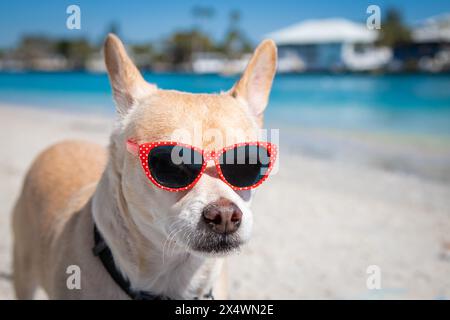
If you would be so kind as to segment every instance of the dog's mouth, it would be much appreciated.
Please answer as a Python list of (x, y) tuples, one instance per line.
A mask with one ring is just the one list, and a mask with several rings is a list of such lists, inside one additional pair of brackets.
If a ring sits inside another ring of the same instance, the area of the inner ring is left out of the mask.
[(231, 234), (218, 234), (211, 232), (202, 232), (196, 239), (192, 241), (190, 246), (192, 250), (198, 253), (208, 254), (225, 255), (233, 253), (239, 250), (243, 242), (239, 236), (235, 233)]
[(228, 234), (224, 233), (218, 233), (200, 228), (176, 237), (176, 242), (186, 250), (194, 254), (213, 256), (215, 255), (222, 256), (237, 252), (245, 242), (237, 232)]

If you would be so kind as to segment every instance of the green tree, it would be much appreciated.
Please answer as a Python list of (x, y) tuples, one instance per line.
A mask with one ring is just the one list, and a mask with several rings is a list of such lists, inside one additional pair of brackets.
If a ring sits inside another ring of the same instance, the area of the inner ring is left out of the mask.
[(192, 53), (198, 51), (194, 49), (194, 44), (199, 45), (203, 48), (204, 51), (215, 51), (215, 47), (213, 41), (206, 35), (200, 32), (196, 31), (188, 31), (184, 32), (177, 32), (172, 35), (166, 42), (166, 51), (168, 55), (168, 62), (169, 62), (176, 66), (179, 66), (185, 63), (188, 63), (192, 61)]
[(51, 39), (44, 36), (34, 35), (25, 35), (20, 41), (15, 53), (19, 57), (25, 60), (28, 60), (36, 58), (46, 57), (54, 53), (54, 43)]
[(155, 53), (152, 45), (150, 44), (137, 44), (129, 46), (132, 53), (133, 57), (133, 59), (138, 67), (141, 68), (147, 69), (151, 68), (152, 61), (155, 59)]
[(252, 51), (252, 45), (248, 40), (244, 33), (240, 28), (241, 14), (238, 10), (232, 10), (229, 15), (229, 26), (222, 45), (222, 51), (230, 57), (235, 57), (240, 55), (243, 53)]
[(132, 45), (131, 48), (134, 54), (141, 55), (149, 55), (149, 56), (153, 54), (153, 47), (149, 44), (141, 44), (137, 45)]
[(55, 47), (55, 52), (65, 57), (69, 62), (71, 68), (76, 69), (80, 69), (84, 68), (87, 60), (94, 50), (86, 39), (82, 38), (77, 39), (70, 39), (72, 40), (63, 39), (56, 42)]
[(400, 12), (394, 9), (389, 9), (386, 14), (386, 18), (382, 21), (380, 33), (380, 37), (377, 44), (384, 46), (393, 47), (399, 44), (403, 43), (407, 43), (411, 41), (411, 33), (409, 29), (403, 22)]

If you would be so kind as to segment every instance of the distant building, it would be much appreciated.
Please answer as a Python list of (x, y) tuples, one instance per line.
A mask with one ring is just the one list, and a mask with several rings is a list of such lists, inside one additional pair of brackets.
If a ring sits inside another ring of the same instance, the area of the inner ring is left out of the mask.
[(413, 30), (413, 40), (418, 43), (438, 42), (439, 43), (450, 43), (450, 13), (440, 15), (431, 17), (426, 19), (422, 22)]
[(250, 54), (245, 54), (239, 58), (231, 59), (227, 58), (224, 54), (208, 52), (198, 53), (194, 54), (192, 64), (192, 72), (199, 74), (218, 74), (231, 75), (238, 74), (243, 72), (251, 56)]
[(15, 57), (11, 53), (0, 59), (0, 70), (9, 71), (17, 71), (30, 70), (50, 72), (57, 71), (62, 71), (67, 69), (68, 63), (67, 59), (59, 55), (53, 55), (37, 57), (34, 57), (30, 59), (26, 59), (19, 57)]
[(394, 54), (393, 61), (398, 67), (404, 69), (410, 67), (425, 71), (433, 72), (446, 71), (450, 70), (450, 13), (431, 17), (426, 19), (413, 28), (412, 35), (412, 43), (397, 45), (394, 49)]
[(106, 71), (106, 66), (104, 60), (104, 58), (102, 52), (96, 52), (89, 57), (86, 62), (85, 65), (86, 70), (92, 73), (105, 73)]
[(226, 60), (223, 54), (206, 52), (204, 53), (197, 53), (193, 55), (192, 68), (194, 73), (203, 74), (221, 73), (225, 67)]
[(307, 20), (277, 31), (267, 34), (266, 37), (272, 39), (277, 43), (279, 51), (279, 71), (284, 72), (313, 71), (348, 70), (360, 71), (378, 69), (387, 64), (391, 57), (391, 51), (386, 48), (375, 48), (374, 43), (378, 37), (378, 30), (369, 30), (366, 25), (357, 23), (341, 18), (334, 18), (330, 19)]

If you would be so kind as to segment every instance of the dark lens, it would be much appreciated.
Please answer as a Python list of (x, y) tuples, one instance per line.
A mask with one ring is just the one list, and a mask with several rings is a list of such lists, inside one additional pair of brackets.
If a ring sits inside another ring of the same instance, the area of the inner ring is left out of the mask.
[(176, 189), (185, 187), (191, 184), (198, 176), (202, 168), (203, 158), (202, 154), (192, 149), (179, 146), (158, 146), (151, 150), (148, 157), (148, 163), (150, 172), (152, 176), (157, 182), (163, 186)]
[(270, 155), (267, 149), (263, 146), (251, 145), (241, 146), (229, 150), (223, 153), (220, 158), (220, 167), (223, 175), (228, 182), (232, 185), (240, 188), (249, 187), (259, 182), (265, 175), (269, 167), (270, 161)]

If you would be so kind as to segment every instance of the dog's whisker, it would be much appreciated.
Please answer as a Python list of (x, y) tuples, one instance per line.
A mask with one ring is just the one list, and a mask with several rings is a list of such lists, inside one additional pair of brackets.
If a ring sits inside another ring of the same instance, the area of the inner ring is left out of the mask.
[(165, 250), (167, 245), (169, 245), (171, 237), (172, 237), (172, 234), (176, 234), (176, 233), (178, 229), (176, 229), (176, 228), (172, 230), (167, 236), (165, 241), (163, 245), (163, 252), (162, 256), (163, 264), (165, 263), (165, 255), (166, 251)]
[(172, 244), (171, 251), (169, 249), (169, 256), (173, 256), (176, 245), (176, 242), (175, 237), (187, 227), (185, 226), (181, 226), (177, 232), (178, 233), (176, 233), (172, 236), (172, 240), (170, 244), (168, 245)]
[[(179, 227), (181, 228), (175, 228), (171, 231), (167, 237), (163, 247), (163, 265), (165, 261), (165, 256), (166, 252), (169, 252), (170, 254), (171, 243), (174, 247), (175, 244), (172, 244), (173, 241), (178, 233), (183, 230), (183, 226)], [(181, 223), (183, 222), (179, 220), (179, 221), (176, 221), (173, 225), (174, 228), (177, 223)], [(167, 251), (165, 250), (166, 248), (167, 245)]]
[[(184, 230), (183, 237), (184, 238), (186, 238), (186, 234), (188, 231), (189, 230)], [(175, 246), (173, 246), (171, 255), (173, 256), (174, 252), (174, 250)], [(184, 229), (186, 229), (186, 225), (185, 227), (184, 225), (181, 231)], [(184, 248), (185, 246), (182, 242), (182, 247)]]

